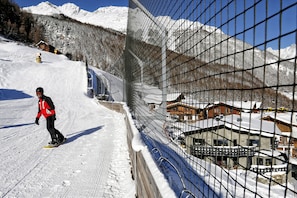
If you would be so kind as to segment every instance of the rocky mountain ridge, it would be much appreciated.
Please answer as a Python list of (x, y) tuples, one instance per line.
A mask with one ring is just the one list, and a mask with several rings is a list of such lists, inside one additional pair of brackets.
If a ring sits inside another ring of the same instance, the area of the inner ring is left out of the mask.
[(36, 6), (32, 6), (23, 8), (24, 11), (29, 12), (33, 14), (50, 16), (57, 15), (63, 15), (83, 23), (89, 24), (102, 27), (108, 29), (115, 30), (126, 34), (128, 15), (128, 7), (120, 7), (112, 6), (99, 8), (93, 12), (89, 12), (85, 10), (81, 9), (73, 3), (66, 3), (61, 6), (57, 6), (51, 3), (46, 1), (41, 3)]
[[(244, 82), (246, 86), (262, 86), (261, 79), (265, 80), (265, 85), (272, 89), (278, 89), (278, 91), (291, 92), (293, 90), (287, 90), (285, 85), (292, 84), (294, 79), (294, 63), (287, 61), (280, 61), (279, 57), (267, 51), (262, 51), (250, 45), (225, 34), (218, 29), (208, 26), (204, 26), (198, 22), (192, 22), (186, 21), (185, 29), (177, 30), (173, 28), (168, 31), (168, 48), (173, 51), (183, 54), (189, 57), (194, 57), (199, 61), (204, 61), (210, 63), (210, 72), (215, 72), (219, 69), (224, 73), (229, 73), (236, 68), (239, 70), (244, 69), (252, 69), (254, 77), (248, 79)], [(46, 34), (47, 41), (53, 45), (65, 54), (70, 54), (74, 60), (85, 60), (90, 64), (111, 73), (121, 77), (123, 76), (123, 58), (122, 56), (125, 43), (125, 34), (118, 31), (83, 23), (68, 17), (59, 12), (50, 16), (44, 15), (34, 15), (39, 24), (43, 24)], [(148, 44), (153, 44), (159, 35), (149, 33), (157, 31), (155, 27), (148, 27), (146, 31), (141, 28), (139, 19), (144, 19), (144, 16), (140, 16), (141, 12), (132, 12), (129, 19), (134, 26), (128, 29), (137, 33), (135, 38)], [(79, 17), (81, 12), (85, 16), (85, 12), (72, 5), (65, 6), (59, 11), (67, 10), (69, 16), (73, 14)], [(204, 51), (209, 45), (214, 46), (211, 50)], [(170, 23), (176, 23), (174, 21), (167, 17)], [(144, 57), (153, 61), (153, 57)], [(231, 65), (231, 67), (227, 66), (222, 67), (222, 65)], [(108, 8), (104, 8), (107, 14)], [(228, 54), (235, 54), (229, 57)], [(193, 43), (195, 46), (188, 45)], [(66, 9), (67, 6), (72, 9)], [(252, 82), (252, 79), (258, 83)], [(163, 17), (158, 17), (159, 20)], [(265, 68), (260, 66), (265, 65)], [(178, 22), (185, 22), (181, 20)], [(238, 53), (244, 51), (245, 53)], [(202, 38), (208, 38), (203, 40)], [(173, 27), (173, 25), (168, 26)], [(220, 43), (220, 45), (215, 44)]]
[[(167, 45), (170, 50), (190, 56), (191, 56), (206, 62), (230, 65), (239, 69), (249, 69), (256, 68), (262, 65), (266, 65), (265, 71), (259, 69), (254, 73), (256, 77), (260, 79), (265, 75), (264, 81), (267, 86), (280, 86), (283, 91), (290, 91), (281, 85), (288, 84), (292, 84), (294, 77), (294, 63), (289, 61), (280, 61), (276, 51), (267, 50), (262, 51), (242, 41), (229, 36), (225, 34), (217, 28), (182, 19), (176, 21), (167, 16), (160, 16), (155, 19), (167, 24), (170, 29), (168, 29)], [(106, 55), (106, 51), (98, 50), (96, 46), (92, 48), (89, 44), (84, 47), (84, 44), (89, 43), (88, 39), (95, 43), (102, 43), (102, 39), (98, 33), (98, 38), (93, 34), (89, 34), (83, 31), (73, 30), (73, 28), (64, 23), (59, 26), (63, 29), (59, 31), (56, 25), (53, 31), (53, 24), (44, 23), (47, 32), (48, 41), (65, 53), (70, 53), (76, 56), (86, 56), (90, 63), (105, 69), (107, 64), (116, 61), (110, 59), (110, 55)], [(126, 14), (127, 17), (128, 8), (120, 7), (110, 7), (100, 8), (92, 13), (81, 9), (74, 4), (68, 3), (61, 6), (56, 6), (48, 2), (43, 2), (36, 6), (33, 6), (23, 9), (30, 12), (39, 14), (39, 23), (43, 23), (41, 18), (45, 19), (44, 15), (54, 15), (61, 14), (84, 23), (88, 22), (89, 24), (100, 25), (105, 28), (111, 28), (116, 31), (123, 30), (127, 22), (123, 19)], [(142, 28), (142, 23), (146, 24), (147, 17), (140, 11), (136, 8), (130, 12), (129, 19), (131, 21), (129, 29), (130, 33), (138, 36), (134, 37), (149, 44), (153, 44), (161, 36), (157, 33), (151, 34), (157, 31), (157, 27), (152, 26), (145, 29)], [(286, 53), (283, 49), (281, 54), (286, 57), (293, 52), (294, 48)], [(124, 40), (117, 42), (122, 50)], [(97, 23), (93, 23), (93, 18), (97, 18)], [(102, 56), (98, 59), (97, 51)], [(75, 49), (78, 44), (81, 50)], [(213, 46), (210, 50), (206, 50), (209, 46)], [(91, 55), (93, 51), (97, 54)], [(234, 53), (234, 57), (229, 55)], [(60, 23), (56, 20), (55, 24)], [(96, 42), (97, 38), (101, 41)], [(108, 43), (113, 41), (104, 41)], [(74, 34), (82, 34), (81, 36)], [(69, 47), (71, 42), (73, 45)], [(114, 43), (115, 47), (118, 44)], [(105, 59), (101, 57), (106, 57), (106, 61)], [(183, 27), (182, 29), (177, 27)], [(83, 40), (82, 42), (78, 38)], [(112, 22), (117, 21), (117, 23)], [(71, 36), (67, 38), (71, 34)]]

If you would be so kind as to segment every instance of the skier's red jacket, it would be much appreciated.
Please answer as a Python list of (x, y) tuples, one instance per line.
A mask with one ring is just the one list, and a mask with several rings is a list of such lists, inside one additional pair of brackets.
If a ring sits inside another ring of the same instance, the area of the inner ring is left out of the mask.
[(55, 114), (55, 107), (50, 97), (48, 97), (44, 95), (40, 98), (39, 97), (38, 108), (38, 112), (36, 117), (39, 119), (41, 116), (42, 115), (46, 118), (50, 116), (56, 115)]

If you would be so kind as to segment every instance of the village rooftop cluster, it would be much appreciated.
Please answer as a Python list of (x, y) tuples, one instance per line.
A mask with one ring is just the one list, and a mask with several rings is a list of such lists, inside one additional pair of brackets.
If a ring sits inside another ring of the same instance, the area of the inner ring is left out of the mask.
[[(229, 170), (244, 169), (257, 173), (259, 182), (268, 183), (272, 176), (274, 181), (280, 184), (285, 182), (287, 178), (297, 178), (297, 132), (297, 123), (295, 114), (287, 111), (285, 107), (274, 110), (270, 108), (263, 109), (261, 102), (253, 101), (219, 101), (211, 103), (202, 103), (192, 99), (187, 98), (181, 93), (174, 93), (172, 94), (167, 94), (167, 121), (163, 131), (169, 137), (178, 143), (181, 148), (187, 153), (212, 163)], [(153, 114), (161, 107), (161, 92), (160, 95), (152, 94), (147, 94), (143, 99), (150, 113)]]

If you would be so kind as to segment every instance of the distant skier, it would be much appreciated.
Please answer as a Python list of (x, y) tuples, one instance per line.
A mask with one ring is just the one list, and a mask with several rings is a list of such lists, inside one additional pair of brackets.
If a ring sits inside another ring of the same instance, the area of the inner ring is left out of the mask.
[(37, 63), (41, 63), (42, 62), (41, 59), (41, 53), (37, 53), (36, 57), (36, 61)]
[(50, 134), (52, 141), (48, 143), (51, 145), (56, 146), (57, 146), (61, 144), (66, 140), (62, 134), (56, 128), (55, 130), (54, 123), (56, 119), (55, 108), (55, 107), (50, 97), (43, 95), (44, 91), (42, 87), (38, 87), (36, 90), (36, 94), (39, 99), (38, 106), (38, 112), (36, 117), (35, 124), (39, 125), (39, 119), (41, 116), (42, 114), (46, 119), (46, 121), (47, 129)]

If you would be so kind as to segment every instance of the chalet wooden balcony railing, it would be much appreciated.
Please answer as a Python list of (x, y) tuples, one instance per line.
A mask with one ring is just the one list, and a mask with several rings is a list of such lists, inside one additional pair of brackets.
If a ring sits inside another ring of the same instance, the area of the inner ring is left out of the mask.
[(195, 156), (217, 156), (236, 157), (250, 157), (254, 156), (255, 152), (255, 147), (253, 146), (239, 147), (241, 146), (231, 146), (233, 147), (227, 146), (209, 146), (193, 145), (190, 150), (191, 154)]
[(281, 165), (266, 166), (262, 165), (252, 165), (250, 169), (252, 171), (257, 173), (262, 174), (269, 172), (286, 172), (288, 168), (288, 165), (287, 164), (283, 164)]

